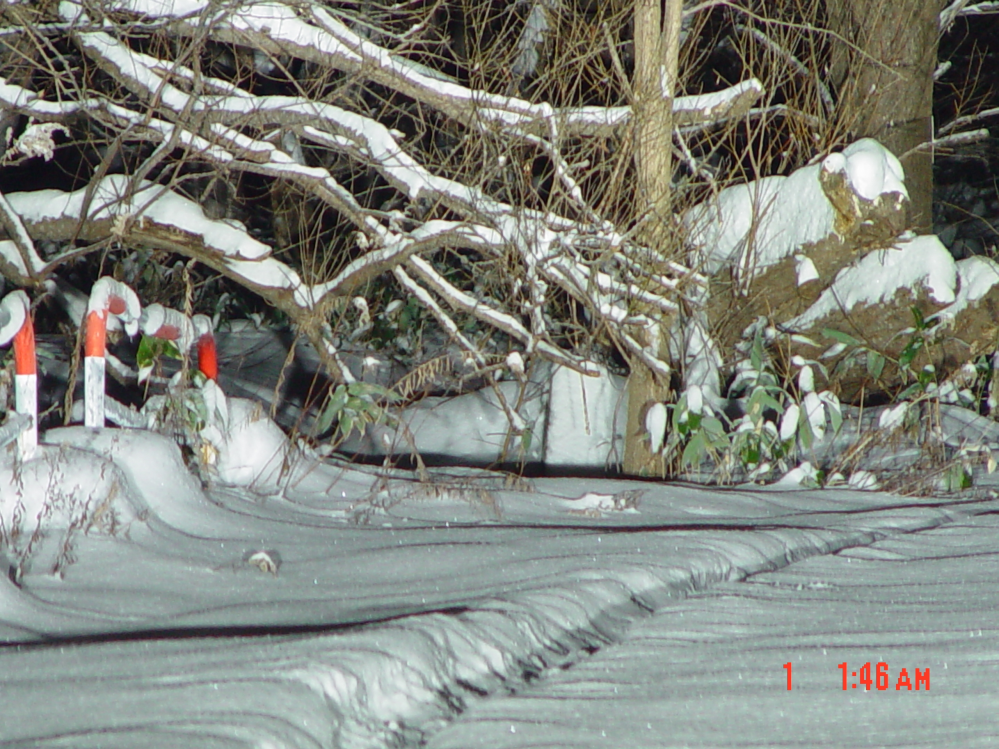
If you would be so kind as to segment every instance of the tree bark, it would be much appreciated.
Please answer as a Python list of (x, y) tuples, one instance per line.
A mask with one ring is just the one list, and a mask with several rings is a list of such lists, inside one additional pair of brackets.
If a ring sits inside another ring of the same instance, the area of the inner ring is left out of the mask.
[[(635, 162), (637, 177), (636, 209), (643, 228), (641, 238), (655, 256), (668, 257), (672, 217), (671, 202), (673, 101), (677, 82), (682, 0), (665, 0), (664, 7), (659, 0), (635, 0), (635, 68), (633, 86), (636, 135)], [(624, 449), (623, 472), (633, 475), (664, 475), (663, 456), (652, 453), (646, 436), (645, 415), (653, 403), (665, 401), (669, 383), (661, 382), (642, 362), (634, 361), (628, 384), (628, 413)], [(653, 331), (650, 340), (641, 343), (656, 349), (655, 353), (664, 359), (666, 339), (661, 331)]]
[(829, 27), (842, 38), (834, 42), (832, 65), (833, 82), (839, 90), (838, 116), (842, 125), (857, 138), (874, 137), (901, 159), (911, 202), (910, 222), (919, 233), (929, 232), (932, 224), (932, 153), (928, 150), (910, 153), (916, 147), (932, 139), (932, 89), (938, 42), (938, 4), (921, 0), (836, 0), (829, 4)]

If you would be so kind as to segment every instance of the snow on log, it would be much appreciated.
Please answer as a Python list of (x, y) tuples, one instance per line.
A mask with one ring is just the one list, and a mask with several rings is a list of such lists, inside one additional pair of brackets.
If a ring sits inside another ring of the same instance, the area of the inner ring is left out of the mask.
[[(774, 176), (723, 189), (717, 197), (689, 209), (684, 216), (684, 223), (692, 249), (690, 265), (700, 271), (713, 276), (724, 268), (731, 268), (736, 280), (745, 285), (777, 263), (803, 251), (835, 234), (846, 236), (884, 204), (891, 215), (899, 213), (908, 197), (903, 181), (902, 167), (893, 155), (873, 139), (862, 139), (819, 163), (798, 170), (788, 177)], [(901, 229), (893, 224), (887, 237), (894, 237)]]
[(989, 257), (973, 256), (957, 262), (958, 290), (954, 302), (927, 320), (933, 327), (929, 334), (938, 346), (929, 353), (935, 354), (933, 361), (938, 371), (945, 375), (958, 370), (962, 365), (983, 355), (993, 355), (999, 337), (999, 263)]
[(683, 217), (690, 246), (689, 264), (711, 276), (705, 307), (709, 329), (713, 331), (719, 350), (732, 358), (745, 328), (762, 315), (779, 324), (806, 311), (842, 269), (867, 252), (891, 247), (906, 225), (908, 200), (901, 167), (897, 159), (873, 139), (863, 139), (815, 164), (797, 170), (788, 177), (772, 176), (722, 190), (717, 197), (689, 209)]
[[(861, 339), (864, 346), (892, 360), (897, 360), (911, 339), (914, 307), (925, 320), (957, 300), (958, 278), (957, 267), (950, 253), (935, 236), (921, 236), (898, 242), (891, 248), (870, 252), (839, 272), (834, 281), (805, 312), (784, 322), (781, 327), (791, 335), (787, 343), (789, 356), (799, 355), (807, 359), (821, 358), (833, 377), (830, 389), (846, 401), (853, 401), (865, 389), (869, 392), (902, 384), (903, 373), (895, 366), (887, 366), (877, 380), (872, 379), (866, 367), (866, 355), (848, 348), (842, 351), (832, 348), (835, 341), (824, 334), (824, 330), (838, 331)], [(926, 363), (932, 363), (923, 357), (914, 361), (912, 368), (917, 371)]]
[(877, 307), (890, 303), (897, 293), (922, 287), (925, 291), (927, 317), (933, 313), (954, 301), (957, 281), (956, 267), (953, 258), (937, 237), (931, 235), (900, 242), (892, 248), (869, 253), (838, 273), (833, 283), (806, 312), (787, 321), (785, 327), (801, 332), (815, 328), (823, 320), (828, 320), (836, 314), (849, 315), (861, 307)]
[(932, 322), (955, 330), (965, 334), (969, 332), (969, 321), (963, 321), (964, 316), (970, 311), (982, 308), (990, 322), (989, 328), (999, 327), (999, 288), (999, 264), (993, 259), (981, 256), (973, 256), (956, 262), (958, 277), (958, 291), (954, 302), (932, 317)]
[[(117, 233), (124, 236), (129, 230), (141, 232), (147, 222), (167, 229), (177, 237), (176, 243), (194, 242), (219, 255), (238, 260), (258, 260), (269, 255), (271, 248), (249, 236), (245, 230), (228, 222), (208, 219), (197, 204), (157, 184), (145, 181), (137, 183), (126, 175), (109, 175), (87, 187), (69, 193), (53, 189), (8, 194), (7, 198), (32, 234), (56, 240), (65, 238), (64, 227), (77, 224), (83, 219), (88, 225), (80, 230), (87, 236), (96, 238)], [(137, 225), (129, 228), (128, 221)]]

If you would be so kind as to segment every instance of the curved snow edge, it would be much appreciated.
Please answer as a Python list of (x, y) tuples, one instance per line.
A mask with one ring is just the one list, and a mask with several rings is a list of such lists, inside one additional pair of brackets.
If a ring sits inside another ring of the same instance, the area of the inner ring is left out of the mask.
[[(293, 675), (343, 710), (342, 747), (419, 745), (474, 703), (497, 693), (510, 694), (541, 678), (552, 669), (564, 669), (598, 650), (623, 640), (633, 623), (676, 601), (719, 582), (738, 581), (756, 573), (777, 570), (810, 557), (834, 553), (850, 547), (867, 546), (894, 534), (930, 530), (964, 515), (939, 508), (907, 508), (904, 519), (891, 509), (862, 515), (857, 528), (824, 529), (788, 528), (743, 532), (732, 542), (740, 546), (739, 553), (705, 547), (687, 568), (665, 566), (657, 570), (641, 567), (583, 573), (571, 584), (479, 604), (474, 610), (453, 615), (435, 613), (410, 616), (391, 626), (430, 642), (426, 659), (416, 660), (407, 646), (396, 658), (386, 654), (380, 676), (369, 683), (355, 682), (349, 693), (329, 689), (330, 675), (301, 670)], [(378, 694), (388, 683), (401, 686), (395, 694)], [(383, 625), (370, 630), (385, 632)]]

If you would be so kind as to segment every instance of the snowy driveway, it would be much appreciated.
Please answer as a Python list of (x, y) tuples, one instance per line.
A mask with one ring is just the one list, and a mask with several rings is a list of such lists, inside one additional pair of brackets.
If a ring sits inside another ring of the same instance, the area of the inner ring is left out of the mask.
[[(112, 455), (118, 510), (136, 516), (124, 532), (47, 536), (34, 551), (36, 560), (62, 559), (60, 577), (37, 563), (0, 582), (0, 697), (3, 746), (139, 747), (613, 746), (930, 745), (973, 745), (989, 735), (998, 694), (994, 627), (997, 530), (993, 502), (944, 502), (840, 491), (714, 490), (676, 485), (580, 479), (540, 480), (512, 487), (495, 475), (438, 476), (428, 485), (321, 464), (302, 469), (280, 497), (202, 488), (184, 471), (174, 448), (154, 435), (116, 431), (98, 437), (68, 430), (77, 451)], [(887, 662), (891, 690), (842, 689), (841, 661), (858, 670), (869, 661), (874, 680), (879, 659)], [(914, 690), (894, 691), (903, 666)], [(75, 453), (65, 448), (47, 460), (69, 462)], [(930, 670), (932, 691), (916, 680)], [(792, 663), (793, 689), (788, 692), (786, 662)]]
[[(744, 582), (723, 583), (659, 611), (630, 629), (624, 641), (513, 696), (489, 700), (471, 709), (427, 743), (434, 749), (465, 747), (659, 747), (886, 746), (901, 747), (994, 746), (999, 740), (996, 706), (999, 702), (999, 641), (996, 618), (999, 607), (999, 521), (993, 515), (803, 561), (778, 571), (756, 575)], [(870, 690), (864, 686), (864, 664), (869, 664)], [(791, 664), (792, 684), (788, 692), (786, 662)]]

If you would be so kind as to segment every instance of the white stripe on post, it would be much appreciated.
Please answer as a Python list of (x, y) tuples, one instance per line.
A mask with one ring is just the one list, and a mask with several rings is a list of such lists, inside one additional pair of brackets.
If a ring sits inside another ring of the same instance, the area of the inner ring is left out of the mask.
[(141, 310), (138, 298), (130, 287), (110, 277), (102, 277), (94, 285), (91, 292), (85, 326), (85, 427), (103, 427), (105, 423), (105, 363), (106, 337), (109, 314), (116, 322), (120, 321), (129, 335), (134, 335), (138, 328), (138, 322)]
[(89, 312), (86, 319), (85, 344), (85, 418), (84, 422), (86, 427), (103, 427), (105, 423), (105, 368), (106, 328), (107, 310), (97, 312), (93, 311)]

